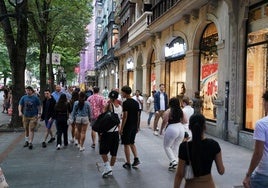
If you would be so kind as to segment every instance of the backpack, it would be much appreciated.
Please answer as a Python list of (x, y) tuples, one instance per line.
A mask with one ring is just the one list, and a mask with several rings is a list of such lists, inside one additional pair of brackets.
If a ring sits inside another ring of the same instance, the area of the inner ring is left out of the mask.
[(120, 120), (118, 116), (118, 114), (114, 113), (114, 108), (112, 104), (112, 110), (111, 112), (110, 108), (105, 112), (99, 115), (97, 119), (93, 125), (92, 124), (92, 128), (95, 132), (102, 133), (106, 132), (108, 131), (114, 127), (114, 131), (119, 124), (120, 124)]

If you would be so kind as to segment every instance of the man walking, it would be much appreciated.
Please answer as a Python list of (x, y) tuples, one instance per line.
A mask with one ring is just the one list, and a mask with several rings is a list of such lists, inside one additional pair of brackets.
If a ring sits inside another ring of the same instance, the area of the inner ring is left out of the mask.
[[(91, 112), (91, 122), (90, 126), (92, 127), (92, 126), (95, 122), (100, 114), (103, 113), (105, 108), (106, 102), (105, 98), (99, 94), (99, 87), (95, 86), (93, 88), (93, 95), (89, 96), (87, 100), (90, 104)], [(91, 131), (92, 143), (91, 147), (94, 148), (95, 148), (96, 142), (96, 132), (92, 130)]]
[(26, 95), (22, 96), (22, 98), (20, 99), (18, 108), (19, 116), (22, 116), (23, 124), (25, 131), (25, 142), (24, 147), (29, 147), (29, 149), (32, 149), (33, 148), (32, 141), (33, 143), (34, 134), (34, 130), (37, 124), (38, 118), (40, 117), (41, 113), (41, 107), (40, 102), (38, 97), (34, 95), (34, 90), (31, 86), (27, 86), (29, 87), (26, 87)]
[(61, 95), (62, 93), (63, 95), (62, 89), (60, 85), (56, 85), (55, 91), (51, 94), (56, 101), (57, 103), (59, 99)]
[(49, 134), (50, 136), (50, 141), (49, 139), (48, 143), (52, 143), (55, 139), (55, 137), (53, 135), (51, 128), (54, 121), (52, 118), (54, 114), (54, 109), (56, 102), (54, 98), (52, 97), (49, 89), (46, 89), (44, 92), (45, 100), (44, 98), (43, 104), (43, 108), (41, 117), (41, 121), (45, 120), (45, 124), (47, 131), (46, 130), (44, 141), (42, 143), (42, 147), (46, 148), (46, 141), (48, 137)]
[(136, 90), (135, 96), (132, 97), (134, 100), (138, 102), (139, 106), (139, 111), (138, 126), (139, 131), (140, 129), (140, 119), (141, 113), (143, 109), (143, 96), (142, 98), (140, 90)]
[(126, 160), (126, 162), (123, 166), (124, 168), (129, 169), (131, 168), (130, 159), (130, 148), (134, 156), (134, 162), (132, 163), (132, 167), (137, 167), (140, 163), (137, 153), (137, 150), (135, 144), (135, 140), (136, 134), (138, 131), (138, 126), (139, 110), (139, 106), (138, 102), (133, 99), (132, 99), (130, 95), (132, 91), (130, 87), (128, 86), (123, 86), (121, 90), (122, 97), (126, 99), (123, 103), (123, 112), (122, 123), (120, 131), (121, 139), (123, 146), (124, 144), (124, 149)]
[(165, 88), (164, 84), (160, 84), (159, 87), (160, 90), (156, 92), (156, 94), (154, 96), (154, 104), (155, 112), (154, 127), (154, 135), (158, 136), (158, 132), (157, 130), (158, 124), (158, 120), (159, 122), (160, 116), (163, 120), (163, 116), (166, 109), (167, 111), (168, 105), (168, 98), (166, 93), (165, 92)]
[(255, 141), (255, 146), (252, 158), (247, 172), (243, 182), (245, 188), (261, 188), (268, 187), (268, 139), (267, 135), (268, 131), (268, 114), (267, 116), (268, 110), (268, 91), (267, 91), (262, 96), (263, 100), (264, 108), (266, 116), (256, 122), (255, 130), (254, 133), (253, 138)]

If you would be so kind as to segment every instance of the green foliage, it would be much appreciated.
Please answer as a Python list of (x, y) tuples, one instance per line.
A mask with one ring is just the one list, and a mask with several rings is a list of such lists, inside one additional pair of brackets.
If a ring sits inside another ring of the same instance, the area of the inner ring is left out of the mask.
[[(64, 67), (67, 74), (67, 80), (71, 79), (75, 76), (73, 72), (74, 68), (79, 61), (79, 53), (82, 48), (86, 46), (85, 41), (86, 35), (87, 35), (85, 27), (90, 23), (92, 16), (92, 0), (33, 0), (28, 2), (30, 15), (32, 19), (32, 24), (30, 24), (30, 32), (29, 37), (30, 45), (34, 44), (36, 41), (45, 40), (38, 37), (45, 36), (48, 51), (50, 49), (52, 50), (47, 53), (61, 53), (61, 66)], [(36, 28), (33, 23), (33, 17), (34, 21), (38, 27), (38, 33)], [(27, 61), (31, 62), (30, 57)], [(32, 57), (36, 55), (32, 53)]]
[(9, 59), (7, 47), (2, 43), (0, 43), (0, 78), (5, 78), (3, 79), (11, 78), (11, 73), (10, 62), (9, 64), (10, 60)]

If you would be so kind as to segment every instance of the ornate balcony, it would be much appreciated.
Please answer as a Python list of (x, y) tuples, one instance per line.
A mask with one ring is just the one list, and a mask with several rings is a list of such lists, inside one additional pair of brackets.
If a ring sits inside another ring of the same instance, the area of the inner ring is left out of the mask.
[(153, 12), (144, 12), (141, 17), (138, 18), (136, 22), (131, 25), (128, 30), (129, 34), (128, 40), (129, 46), (134, 46), (142, 42), (151, 36), (150, 31), (148, 27), (151, 21), (152, 13)]

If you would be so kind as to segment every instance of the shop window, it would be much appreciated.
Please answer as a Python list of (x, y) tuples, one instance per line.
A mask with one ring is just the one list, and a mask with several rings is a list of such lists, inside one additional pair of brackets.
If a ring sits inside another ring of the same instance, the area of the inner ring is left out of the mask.
[(216, 42), (218, 41), (218, 33), (216, 27), (214, 23), (210, 23), (206, 28), (202, 36), (200, 44), (200, 96), (202, 97), (203, 103), (203, 115), (209, 120), (215, 121), (217, 116), (216, 111), (216, 106), (214, 102), (217, 98), (218, 86), (218, 55)]
[(153, 51), (151, 55), (150, 66), (150, 75), (149, 73), (150, 77), (150, 86), (151, 90), (150, 92), (157, 89), (156, 86), (156, 81), (155, 66), (155, 52)]
[(246, 102), (245, 127), (245, 128), (250, 130), (254, 130), (256, 121), (265, 115), (262, 100), (262, 95), (267, 87), (268, 83), (267, 82), (267, 72), (268, 74), (267, 68), (268, 60), (267, 62), (268, 36), (268, 29), (262, 29), (262, 30), (251, 32), (248, 35), (247, 57), (246, 60), (246, 94), (245, 98)]

